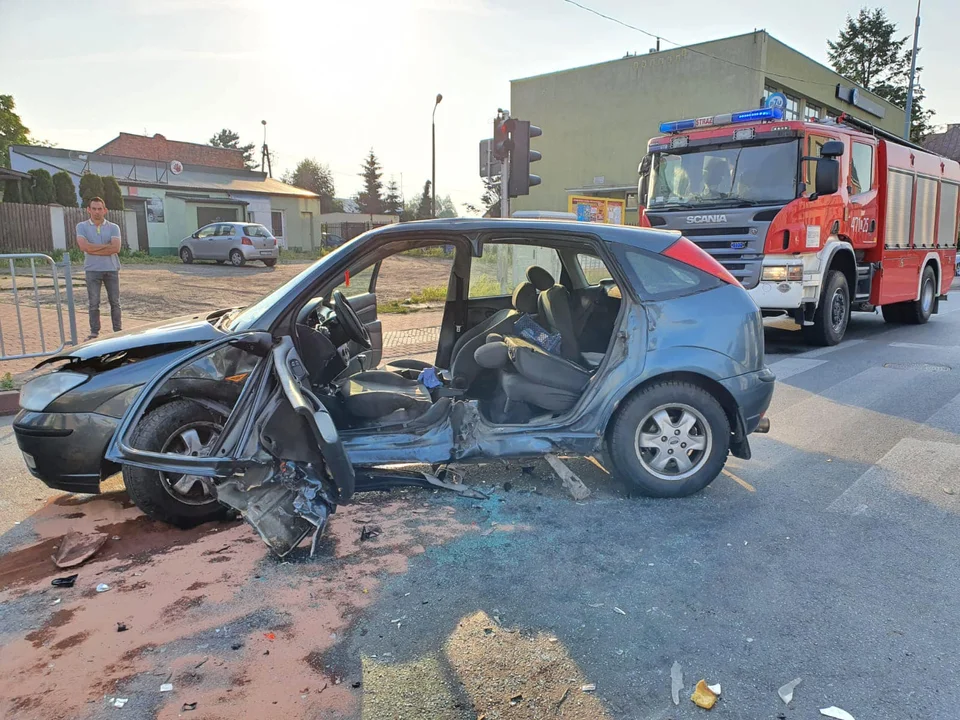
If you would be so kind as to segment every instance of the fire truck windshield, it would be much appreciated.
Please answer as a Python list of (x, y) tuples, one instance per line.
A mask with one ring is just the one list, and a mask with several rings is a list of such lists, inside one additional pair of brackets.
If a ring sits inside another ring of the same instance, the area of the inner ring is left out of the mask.
[(769, 203), (784, 203), (797, 197), (797, 184), (799, 161), (799, 143), (796, 139), (783, 142), (747, 145), (740, 143), (683, 150), (666, 151), (653, 154), (647, 208), (657, 208), (764, 204)]

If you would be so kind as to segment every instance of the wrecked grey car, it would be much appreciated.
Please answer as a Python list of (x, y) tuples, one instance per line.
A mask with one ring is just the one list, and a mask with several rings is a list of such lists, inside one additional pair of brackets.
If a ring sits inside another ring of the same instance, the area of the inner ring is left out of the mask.
[[(602, 452), (614, 473), (648, 496), (681, 497), (705, 488), (720, 472), (729, 454), (749, 459), (748, 434), (769, 428), (764, 416), (774, 391), (773, 373), (764, 365), (763, 330), (759, 310), (741, 287), (716, 261), (676, 232), (552, 221), (445, 220), (395, 225), (374, 230), (342, 246), (251, 307), (224, 316), (219, 338), (180, 356), (146, 385), (123, 417), (109, 445), (106, 459), (124, 465), (130, 495), (148, 513), (164, 506), (171, 488), (202, 487), (204, 496), (240, 511), (275, 553), (284, 556), (310, 535), (316, 540), (336, 507), (361, 492), (414, 484), (474, 494), (446, 471), (449, 465), (556, 454), (591, 455)], [(433, 248), (452, 257), (435, 360), (402, 359), (381, 366), (383, 334), (377, 315), (376, 282), (381, 262), (392, 255)], [(404, 463), (430, 467), (428, 473), (386, 468)]]

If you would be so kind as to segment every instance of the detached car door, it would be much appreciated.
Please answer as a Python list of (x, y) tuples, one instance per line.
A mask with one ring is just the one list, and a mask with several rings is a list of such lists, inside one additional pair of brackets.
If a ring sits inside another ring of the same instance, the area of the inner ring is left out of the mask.
[[(196, 476), (214, 487), (235, 475), (264, 485), (288, 463), (318, 468), (330, 481), (329, 493), (334, 502), (344, 503), (354, 495), (354, 472), (329, 413), (311, 392), (306, 370), (289, 335), (276, 341), (270, 333), (257, 331), (234, 334), (204, 345), (171, 364), (145, 386), (121, 420), (105, 454), (111, 461), (171, 473)], [(189, 400), (226, 418), (218, 437), (200, 452), (188, 448), (185, 454), (155, 452), (144, 448), (144, 423), (156, 407), (173, 400)]]

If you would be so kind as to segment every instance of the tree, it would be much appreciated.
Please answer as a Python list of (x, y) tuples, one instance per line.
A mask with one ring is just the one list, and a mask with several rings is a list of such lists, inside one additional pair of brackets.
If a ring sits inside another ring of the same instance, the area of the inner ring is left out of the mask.
[(79, 191), (82, 201), (82, 206), (87, 207), (91, 199), (95, 197), (104, 198), (105, 191), (102, 179), (99, 175), (90, 173), (82, 175), (79, 185)]
[(366, 214), (383, 214), (383, 202), (381, 193), (383, 186), (382, 179), (382, 168), (372, 148), (362, 167), (363, 171), (360, 175), (364, 181), (364, 189), (357, 195), (357, 201), (359, 208), (359, 212)]
[(55, 193), (52, 178), (49, 172), (44, 169), (34, 169), (27, 172), (33, 177), (33, 200), (35, 204), (42, 205), (47, 205), (53, 203), (55, 199)]
[(438, 199), (438, 218), (454, 218), (458, 217), (456, 206), (449, 195), (441, 199)]
[(423, 193), (420, 198), (416, 215), (416, 219), (420, 220), (432, 218), (432, 206), (431, 185), (431, 181), (427, 180), (425, 183)]
[(15, 111), (15, 103), (12, 96), (0, 94), (0, 167), (9, 168), (9, 147), (16, 144), (25, 145), (31, 144), (30, 131), (22, 122), (19, 116)]
[(20, 184), (19, 180), (12, 179), (4, 182), (3, 203), (20, 203), (22, 200), (20, 189)]
[(395, 180), (391, 179), (387, 184), (386, 189), (386, 194), (383, 201), (383, 213), (391, 215), (397, 215), (402, 212), (403, 207), (398, 186)]
[(258, 166), (253, 157), (254, 143), (250, 143), (242, 146), (239, 143), (240, 138), (239, 134), (225, 127), (209, 139), (208, 144), (215, 147), (240, 150), (243, 154), (244, 166), (248, 169), (253, 169)]
[(292, 173), (288, 171), (281, 180), (286, 183), (315, 193), (320, 196), (321, 213), (343, 212), (342, 203), (335, 198), (335, 187), (332, 173), (328, 166), (309, 158), (300, 161)]
[[(828, 58), (836, 71), (873, 93), (900, 107), (905, 107), (909, 83), (912, 49), (907, 46), (909, 36), (897, 38), (897, 25), (888, 19), (883, 9), (862, 8), (855, 19), (848, 15), (844, 26), (839, 32), (836, 42), (828, 40)], [(922, 108), (921, 103), (925, 96), (923, 88), (916, 82), (914, 88), (914, 96), (911, 121), (911, 139), (919, 142), (929, 131), (933, 112)], [(917, 76), (923, 69), (918, 67)]]
[(103, 197), (106, 205), (109, 210), (123, 210), (124, 206), (121, 189), (115, 176), (107, 176), (102, 178), (103, 188), (104, 192)]
[(465, 206), (468, 212), (479, 215), (496, 217), (500, 217), (500, 196), (501, 180), (499, 176), (483, 178), (485, 189), (480, 201), (481, 207), (468, 203)]
[(78, 206), (75, 188), (70, 174), (66, 171), (61, 170), (52, 176), (52, 180), (55, 194), (54, 201), (65, 207), (76, 207)]

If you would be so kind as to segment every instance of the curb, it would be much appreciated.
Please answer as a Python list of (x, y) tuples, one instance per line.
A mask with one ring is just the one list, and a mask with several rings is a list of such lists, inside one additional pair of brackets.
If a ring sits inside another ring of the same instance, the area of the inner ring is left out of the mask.
[(19, 390), (0, 391), (0, 416), (8, 416), (17, 414), (19, 410)]

